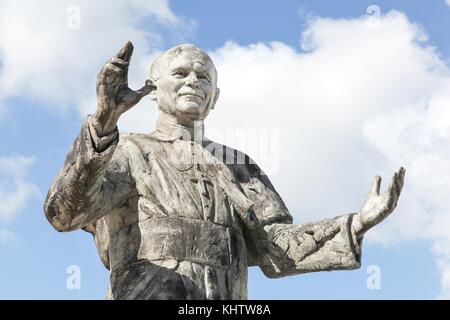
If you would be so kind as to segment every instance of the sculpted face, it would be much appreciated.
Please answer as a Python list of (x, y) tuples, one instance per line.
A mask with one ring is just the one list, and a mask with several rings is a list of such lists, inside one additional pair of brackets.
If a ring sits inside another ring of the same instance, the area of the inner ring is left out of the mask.
[(150, 76), (157, 89), (151, 93), (151, 98), (157, 102), (161, 111), (174, 116), (182, 123), (189, 121), (203, 120), (208, 114), (213, 107), (218, 97), (219, 90), (216, 86), (217, 80), (217, 74), (214, 66), (209, 56), (198, 48), (192, 45), (182, 45), (169, 50), (161, 56), (153, 63)]

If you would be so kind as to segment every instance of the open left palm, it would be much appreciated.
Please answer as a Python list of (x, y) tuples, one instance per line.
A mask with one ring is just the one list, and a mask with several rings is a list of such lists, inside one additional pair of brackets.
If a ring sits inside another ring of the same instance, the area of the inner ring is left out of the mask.
[(379, 176), (374, 177), (372, 186), (360, 212), (355, 216), (354, 229), (359, 236), (363, 235), (368, 230), (386, 218), (395, 208), (404, 184), (405, 170), (402, 166), (393, 176), (392, 180), (386, 192), (380, 195), (381, 177)]

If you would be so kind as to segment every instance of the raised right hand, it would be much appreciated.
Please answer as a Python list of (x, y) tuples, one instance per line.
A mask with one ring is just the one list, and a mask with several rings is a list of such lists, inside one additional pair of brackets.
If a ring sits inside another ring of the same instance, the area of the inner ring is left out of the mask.
[(110, 133), (116, 128), (117, 122), (120, 116), (135, 105), (146, 95), (156, 88), (148, 79), (146, 83), (141, 89), (134, 91), (128, 87), (128, 70), (129, 64), (133, 51), (133, 46), (131, 42), (127, 42), (124, 47), (120, 50), (118, 54), (105, 64), (97, 76), (97, 109), (93, 116), (93, 125), (97, 132), (97, 136), (104, 136)]

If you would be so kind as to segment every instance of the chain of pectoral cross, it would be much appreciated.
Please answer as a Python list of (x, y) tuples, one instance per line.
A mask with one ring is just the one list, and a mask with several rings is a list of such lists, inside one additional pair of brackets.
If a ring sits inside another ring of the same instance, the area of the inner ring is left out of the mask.
[[(208, 189), (208, 183), (211, 187), (212, 183), (206, 173), (205, 168), (202, 168), (202, 164), (204, 164), (203, 157), (201, 150), (196, 150), (196, 146), (193, 144), (191, 144), (191, 150), (194, 161), (193, 169), (195, 173), (195, 177), (194, 179), (197, 183), (200, 190), (203, 213), (204, 220), (212, 220), (213, 218), (212, 196)], [(201, 155), (201, 159), (198, 158), (198, 155)]]

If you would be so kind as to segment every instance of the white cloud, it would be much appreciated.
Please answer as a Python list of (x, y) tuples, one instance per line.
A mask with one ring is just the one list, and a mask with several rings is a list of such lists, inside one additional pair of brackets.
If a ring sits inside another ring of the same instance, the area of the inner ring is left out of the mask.
[(446, 3), (449, 7), (450, 5), (450, 0), (446, 0)]
[[(402, 164), (407, 170), (405, 188), (395, 213), (380, 225), (368, 233), (366, 240), (388, 245), (399, 241), (421, 239), (431, 240), (433, 244), (432, 252), (442, 276), (442, 297), (450, 297), (450, 186), (450, 70), (436, 50), (428, 44), (425, 32), (401, 13), (392, 11), (375, 21), (369, 21), (364, 17), (357, 19), (335, 19), (316, 18), (311, 20), (309, 26), (302, 36), (301, 46), (307, 52), (299, 52), (282, 43), (243, 45), (231, 43), (211, 53), (219, 71), (219, 83), (222, 95), (208, 122), (207, 130), (234, 128), (253, 130), (279, 128), (279, 170), (271, 178), (299, 223), (359, 210), (375, 174), (382, 174), (384, 188), (389, 183), (392, 173)], [(270, 164), (278, 154), (259, 151), (253, 147), (254, 153), (250, 153), (259, 163)], [(220, 140), (246, 151), (252, 150), (244, 139), (228, 140), (219, 134)]]
[[(27, 202), (31, 197), (35, 196), (39, 197), (40, 195), (38, 188), (35, 184), (27, 179), (27, 172), (32, 166), (35, 160), (31, 157), (19, 156), (13, 156), (9, 157), (0, 157), (0, 222), (8, 222), (24, 208)], [(4, 233), (7, 231), (2, 231), (2, 238), (9, 238), (5, 235), (12, 233)]]
[(7, 0), (0, 3), (0, 102), (14, 96), (22, 96), (35, 103), (40, 102), (47, 106), (56, 107), (56, 111), (75, 106), (84, 114), (95, 109), (95, 78), (102, 65), (110, 58), (130, 39), (135, 46), (130, 78), (130, 84), (141, 87), (146, 79), (149, 66), (149, 55), (168, 41), (162, 38), (162, 31), (166, 31), (169, 41), (174, 41), (193, 30), (195, 23), (176, 16), (169, 7), (168, 0), (96, 1), (80, 0), (75, 2), (68, 0), (19, 1)]

